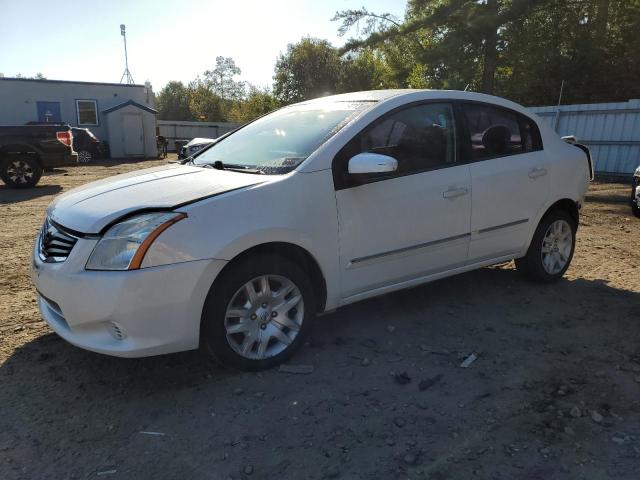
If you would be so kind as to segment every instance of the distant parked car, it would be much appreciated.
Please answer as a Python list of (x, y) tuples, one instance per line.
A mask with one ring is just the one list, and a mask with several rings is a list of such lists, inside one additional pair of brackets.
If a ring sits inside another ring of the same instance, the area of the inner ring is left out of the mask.
[(268, 368), (288, 359), (309, 335), (315, 315), (367, 298), (513, 259), (517, 269), (536, 281), (548, 283), (561, 279), (572, 261), (581, 208), (593, 170), (588, 148), (564, 142), (546, 123), (513, 102), (479, 93), (429, 90), (387, 90), (339, 95), (287, 106), (246, 125), (222, 138), (184, 164), (159, 167), (102, 180), (65, 193), (52, 202), (33, 249), (32, 276), (42, 317), (63, 339), (89, 350), (124, 357), (142, 357), (202, 347), (229, 365), (250, 370)]
[(640, 165), (635, 171), (632, 182), (631, 201), (632, 212), (636, 217), (640, 218)]
[(72, 127), (73, 141), (73, 148), (78, 154), (78, 163), (86, 163), (90, 162), (94, 159), (104, 157), (104, 149), (100, 140), (87, 128), (82, 128)]
[(215, 139), (207, 138), (194, 138), (185, 145), (182, 148), (178, 154), (178, 159), (184, 159), (194, 155), (205, 147), (217, 141)]
[(77, 155), (73, 149), (71, 128), (65, 124), (0, 126), (0, 178), (8, 187), (17, 188), (30, 188), (37, 184), (44, 170), (50, 170), (56, 167), (76, 163)]

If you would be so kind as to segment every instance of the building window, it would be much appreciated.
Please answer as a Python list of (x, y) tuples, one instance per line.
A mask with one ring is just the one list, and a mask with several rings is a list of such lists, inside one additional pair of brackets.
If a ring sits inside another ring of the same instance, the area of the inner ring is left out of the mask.
[(77, 113), (78, 123), (79, 126), (98, 126), (98, 121), (97, 102), (94, 100), (76, 100)]

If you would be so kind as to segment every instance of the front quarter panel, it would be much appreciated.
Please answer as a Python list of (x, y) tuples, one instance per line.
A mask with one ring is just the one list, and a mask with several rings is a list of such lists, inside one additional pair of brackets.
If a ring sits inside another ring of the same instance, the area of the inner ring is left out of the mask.
[(338, 230), (335, 199), (331, 170), (310, 173), (294, 172), (278, 180), (212, 197), (178, 209), (188, 215), (186, 219), (176, 223), (160, 235), (149, 249), (143, 262), (142, 267), (205, 259), (231, 260), (241, 253), (257, 245), (274, 242), (284, 242), (294, 244), (307, 250), (318, 262), (327, 284), (327, 309), (338, 301), (339, 295), (334, 289), (339, 283), (337, 234)]

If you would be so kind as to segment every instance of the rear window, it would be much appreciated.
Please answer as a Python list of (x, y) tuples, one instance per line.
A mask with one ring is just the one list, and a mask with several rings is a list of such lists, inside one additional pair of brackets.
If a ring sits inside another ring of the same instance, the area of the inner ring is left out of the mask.
[(512, 155), (534, 151), (542, 148), (539, 132), (535, 122), (515, 112), (490, 105), (476, 104), (464, 104), (464, 113), (470, 136), (471, 155), (473, 160)]

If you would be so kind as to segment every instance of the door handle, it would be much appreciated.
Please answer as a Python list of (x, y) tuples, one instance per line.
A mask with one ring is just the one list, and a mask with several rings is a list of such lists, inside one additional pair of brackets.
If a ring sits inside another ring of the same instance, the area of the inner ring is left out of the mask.
[(455, 188), (452, 187), (447, 190), (443, 192), (443, 197), (446, 198), (453, 198), (461, 196), (468, 194), (468, 188), (465, 187)]
[(532, 179), (536, 179), (547, 174), (547, 170), (544, 168), (536, 167), (529, 171), (528, 176)]

